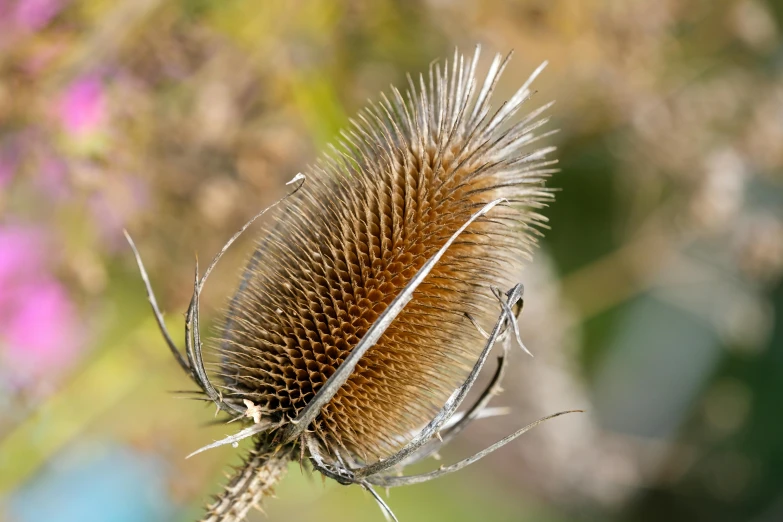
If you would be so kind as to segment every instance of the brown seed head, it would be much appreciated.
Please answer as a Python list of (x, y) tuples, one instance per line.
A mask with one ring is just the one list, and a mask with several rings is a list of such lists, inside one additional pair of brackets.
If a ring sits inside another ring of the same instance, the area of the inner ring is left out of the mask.
[(500, 308), (489, 287), (509, 288), (534, 245), (543, 217), (536, 211), (553, 197), (543, 184), (553, 162), (542, 159), (551, 149), (530, 149), (542, 110), (535, 111), (511, 127), (507, 121), (530, 94), (528, 83), (494, 113), (487, 102), (508, 59), (496, 58), (481, 85), (474, 80), (477, 55), (471, 60), (456, 54), (453, 63), (435, 67), (404, 95), (395, 90), (379, 104), (368, 106), (342, 135), (341, 149), (308, 172), (306, 185), (290, 199), (275, 225), (266, 231), (247, 266), (239, 288), (230, 305), (217, 346), (224, 395), (253, 401), (264, 418), (285, 422), (297, 416), (416, 272), (474, 212), (492, 200), (505, 197), (508, 201), (471, 225), (441, 259), (376, 345), (363, 356), (351, 375), (311, 426), (324, 447), (368, 462), (389, 456), (438, 411), (469, 370), (485, 342), (466, 314), (487, 328), (496, 321)]

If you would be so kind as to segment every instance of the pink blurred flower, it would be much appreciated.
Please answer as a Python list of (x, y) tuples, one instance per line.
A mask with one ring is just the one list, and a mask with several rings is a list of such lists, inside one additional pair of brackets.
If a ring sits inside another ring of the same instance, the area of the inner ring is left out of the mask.
[(19, 292), (25, 297), (18, 302), (13, 314), (3, 328), (8, 354), (11, 359), (30, 367), (42, 370), (58, 367), (70, 360), (73, 355), (74, 324), (76, 319), (74, 307), (61, 284), (54, 279), (43, 278)]
[(10, 373), (17, 385), (25, 386), (37, 382), (41, 377), (58, 372), (75, 357), (79, 344), (78, 319), (75, 306), (68, 296), (64, 287), (47, 269), (45, 261), (47, 254), (41, 233), (33, 229), (13, 227), (0, 228), (0, 355), (4, 361), (3, 367), (12, 369)]
[(67, 2), (63, 0), (18, 0), (14, 14), (14, 20), (20, 28), (30, 30), (37, 30), (47, 25), (64, 7)]
[(102, 81), (97, 76), (85, 76), (75, 81), (66, 88), (59, 101), (59, 114), (61, 123), (67, 131), (76, 134), (83, 134), (94, 130), (103, 120), (105, 113), (105, 95)]

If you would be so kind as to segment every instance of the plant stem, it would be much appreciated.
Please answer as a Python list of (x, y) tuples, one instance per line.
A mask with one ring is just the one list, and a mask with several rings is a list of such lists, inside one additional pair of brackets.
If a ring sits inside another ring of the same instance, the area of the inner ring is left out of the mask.
[(264, 498), (272, 496), (275, 484), (285, 475), (291, 453), (290, 448), (270, 448), (265, 439), (260, 437), (256, 442), (245, 463), (231, 479), (223, 491), (217, 498), (216, 502), (208, 506), (206, 515), (200, 522), (242, 522), (251, 508), (255, 507), (260, 509), (260, 505)]

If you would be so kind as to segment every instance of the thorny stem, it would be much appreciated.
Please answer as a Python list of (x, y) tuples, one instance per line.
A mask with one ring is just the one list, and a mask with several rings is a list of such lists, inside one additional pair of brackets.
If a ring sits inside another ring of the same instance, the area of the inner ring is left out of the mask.
[(244, 521), (247, 514), (253, 506), (259, 509), (264, 498), (272, 496), (274, 487), (284, 476), (291, 457), (291, 447), (286, 448), (270, 449), (267, 441), (262, 438), (257, 441), (255, 447), (250, 453), (245, 463), (230, 480), (225, 489), (217, 498), (215, 502), (207, 507), (207, 512), (200, 522), (239, 522)]

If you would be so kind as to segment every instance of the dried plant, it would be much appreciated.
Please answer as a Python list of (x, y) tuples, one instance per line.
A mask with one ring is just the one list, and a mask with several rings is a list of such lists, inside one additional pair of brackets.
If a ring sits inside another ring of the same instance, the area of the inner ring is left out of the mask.
[[(475, 419), (501, 412), (486, 406), (499, 389), (511, 338), (522, 346), (516, 319), (522, 308), (523, 287), (510, 279), (530, 256), (545, 219), (539, 212), (554, 196), (544, 183), (556, 162), (546, 158), (555, 148), (529, 148), (542, 137), (534, 132), (548, 121), (540, 116), (551, 104), (543, 105), (511, 125), (509, 121), (532, 94), (530, 85), (546, 64), (540, 66), (509, 100), (492, 113), (489, 100), (510, 57), (496, 56), (482, 85), (475, 82), (479, 48), (471, 59), (456, 53), (451, 64), (431, 66), (428, 78), (411, 79), (405, 96), (396, 89), (360, 114), (332, 152), (307, 174), (295, 176), (291, 193), (252, 219), (226, 244), (201, 277), (197, 265), (194, 292), (186, 316), (186, 358), (182, 356), (166, 329), (137, 250), (131, 241), (160, 330), (180, 366), (219, 409), (250, 426), (197, 452), (253, 436), (255, 444), (244, 464), (206, 514), (205, 521), (239, 521), (272, 490), (291, 460), (298, 460), (342, 484), (359, 484), (374, 496), (387, 517), (395, 517), (372, 486), (396, 487), (426, 481), (469, 465), (557, 413), (526, 426), (468, 459), (426, 474), (402, 477), (403, 467), (433, 455)], [(279, 221), (264, 233), (229, 306), (215, 347), (217, 364), (212, 379), (205, 366), (199, 330), (199, 296), (208, 277), (225, 250), (261, 215), (282, 202), (285, 208)], [(464, 413), (456, 414), (497, 342), (503, 345), (496, 372), (485, 390)], [(495, 322), (489, 334), (483, 328)]]

